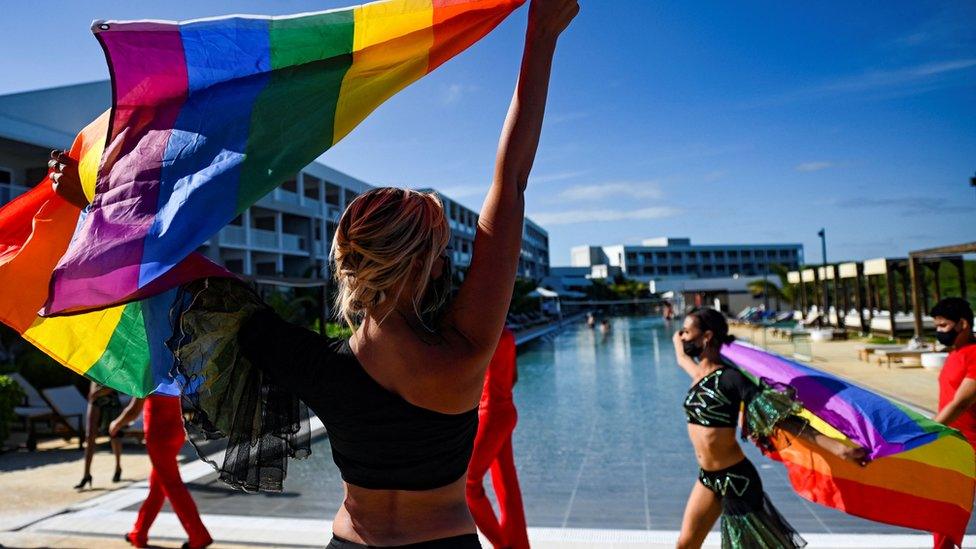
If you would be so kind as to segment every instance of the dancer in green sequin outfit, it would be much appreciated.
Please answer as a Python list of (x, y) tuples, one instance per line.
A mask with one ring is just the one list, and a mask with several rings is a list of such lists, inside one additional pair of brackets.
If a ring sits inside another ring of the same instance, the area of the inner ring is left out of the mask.
[(760, 444), (778, 427), (814, 443), (843, 458), (864, 465), (866, 452), (861, 448), (852, 448), (817, 431), (796, 415), (800, 408), (790, 387), (772, 387), (761, 381), (757, 383), (733, 365), (722, 360), (720, 353), (721, 345), (732, 342), (725, 316), (713, 309), (698, 309), (686, 315), (683, 329), (673, 336), (678, 364), (695, 380), (684, 403), (689, 433), (700, 468), (699, 478), (692, 490), (685, 510), (678, 548), (699, 548), (716, 520), (721, 517), (722, 549), (771, 549), (803, 547), (806, 543), (775, 509), (764, 492), (758, 472), (744, 454), (736, 439), (736, 427), (741, 421), (743, 434)]

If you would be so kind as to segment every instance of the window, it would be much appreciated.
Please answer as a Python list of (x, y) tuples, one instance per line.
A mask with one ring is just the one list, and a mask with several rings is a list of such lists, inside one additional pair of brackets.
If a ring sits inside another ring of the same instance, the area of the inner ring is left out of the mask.
[(11, 171), (4, 168), (0, 168), (0, 184), (11, 184), (13, 181), (13, 175)]
[(326, 195), (325, 199), (327, 203), (333, 205), (337, 206), (339, 205), (342, 189), (336, 185), (331, 183), (326, 182)]
[(311, 175), (305, 174), (304, 177), (304, 194), (306, 198), (315, 201), (320, 201), (319, 190), (319, 185), (321, 180)]
[(295, 193), (297, 192), (297, 180), (293, 178), (281, 184), (281, 189), (287, 191)]

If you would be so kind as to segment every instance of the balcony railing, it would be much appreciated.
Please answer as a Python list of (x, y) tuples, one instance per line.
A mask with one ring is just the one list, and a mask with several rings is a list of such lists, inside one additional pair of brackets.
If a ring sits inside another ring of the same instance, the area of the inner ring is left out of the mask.
[(222, 245), (233, 245), (242, 246), (246, 245), (246, 236), (244, 227), (232, 225), (228, 225), (222, 229), (219, 235), (219, 243)]
[(251, 242), (253, 246), (264, 248), (277, 249), (278, 247), (277, 234), (273, 231), (258, 229), (251, 229)]

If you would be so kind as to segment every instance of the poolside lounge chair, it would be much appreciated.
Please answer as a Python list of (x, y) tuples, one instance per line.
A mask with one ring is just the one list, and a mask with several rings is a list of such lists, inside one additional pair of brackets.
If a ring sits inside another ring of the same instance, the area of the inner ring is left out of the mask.
[(79, 436), (79, 448), (83, 448), (85, 433), (85, 423), (84, 419), (87, 411), (87, 399), (72, 385), (42, 390), (43, 397), (56, 415), (57, 422), (65, 428), (71, 436)]
[(877, 357), (877, 365), (886, 365), (889, 370), (894, 362), (899, 362), (908, 367), (921, 367), (921, 358), (922, 354), (929, 353), (934, 350), (930, 348), (926, 349), (903, 349), (894, 350), (885, 350), (875, 351), (874, 356)]
[[(892, 337), (914, 333), (914, 318), (913, 314), (900, 312), (896, 313), (894, 318), (895, 322), (894, 332), (892, 332), (891, 313), (887, 311), (880, 311), (870, 320), (870, 328), (871, 332)], [(929, 316), (923, 316), (923, 331), (929, 331), (934, 330), (934, 319)]]
[(871, 355), (879, 351), (895, 351), (900, 349), (904, 349), (904, 345), (898, 344), (864, 344), (856, 346), (859, 359), (865, 362), (870, 362)]
[(56, 416), (54, 412), (34, 386), (18, 373), (8, 374), (21, 388), (25, 396), (22, 405), (14, 407), (14, 413), (20, 421), (27, 435), (27, 447), (30, 451), (36, 448), (37, 434), (37, 422), (44, 422), (51, 425)]

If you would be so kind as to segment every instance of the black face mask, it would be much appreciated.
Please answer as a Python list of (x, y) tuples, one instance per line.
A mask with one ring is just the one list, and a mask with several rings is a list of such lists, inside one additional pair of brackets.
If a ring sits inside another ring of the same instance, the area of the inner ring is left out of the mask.
[(692, 358), (698, 358), (703, 354), (704, 350), (704, 346), (695, 343), (691, 341), (683, 341), (683, 347), (684, 353), (688, 356)]
[(959, 333), (954, 329), (946, 332), (936, 331), (936, 337), (937, 341), (944, 346), (948, 347), (953, 345), (958, 337)]

